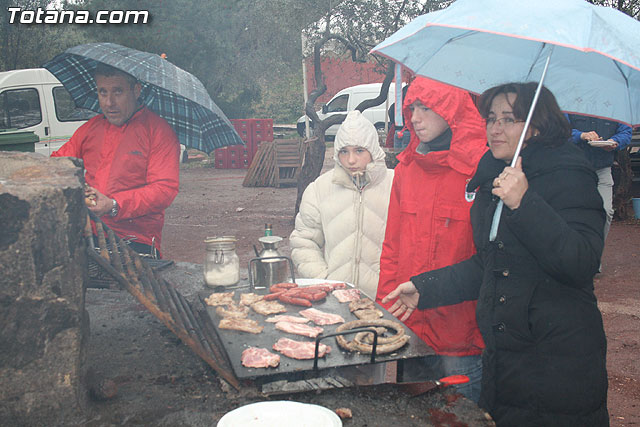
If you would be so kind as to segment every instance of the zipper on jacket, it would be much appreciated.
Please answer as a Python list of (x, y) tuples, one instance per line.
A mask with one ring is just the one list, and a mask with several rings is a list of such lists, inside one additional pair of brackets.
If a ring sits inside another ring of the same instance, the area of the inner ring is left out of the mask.
[(363, 199), (363, 189), (358, 189), (359, 196), (356, 214), (356, 237), (354, 259), (352, 275), (354, 284), (355, 288), (359, 288), (359, 265), (360, 261), (361, 249), (363, 213), (362, 205)]

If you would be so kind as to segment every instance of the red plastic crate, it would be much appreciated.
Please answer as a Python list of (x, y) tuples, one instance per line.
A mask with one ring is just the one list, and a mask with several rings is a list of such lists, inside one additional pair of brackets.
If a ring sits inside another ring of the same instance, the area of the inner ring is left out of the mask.
[(248, 168), (251, 162), (253, 156), (251, 154), (248, 146), (235, 145), (237, 146), (231, 146), (215, 150), (215, 168), (222, 169), (229, 169)]
[(254, 119), (253, 124), (253, 142), (257, 144), (263, 141), (273, 141), (274, 137), (273, 130), (273, 119)]
[(265, 141), (273, 141), (273, 119), (232, 119), (231, 121), (240, 137), (245, 142), (245, 146), (236, 145), (215, 150), (215, 167), (220, 169), (239, 168), (248, 168), (256, 153), (260, 142)]
[(252, 119), (232, 119), (231, 121), (236, 131), (239, 135), (242, 140), (246, 143), (251, 143), (253, 138), (253, 126)]
[(229, 167), (228, 157), (227, 152), (227, 147), (223, 148), (220, 148), (215, 150), (215, 168), (220, 169), (228, 169)]
[(254, 119), (253, 123), (253, 137), (251, 149), (252, 154), (254, 157), (256, 153), (261, 142), (266, 141), (273, 141), (274, 137), (273, 130), (273, 119)]

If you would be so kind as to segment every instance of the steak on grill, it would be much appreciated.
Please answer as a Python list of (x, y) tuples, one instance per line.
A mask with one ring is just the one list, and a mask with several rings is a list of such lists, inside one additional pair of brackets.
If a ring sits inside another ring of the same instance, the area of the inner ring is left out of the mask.
[(338, 289), (333, 291), (332, 294), (337, 298), (340, 303), (344, 303), (358, 300), (361, 298), (359, 289), (351, 288), (345, 289)]
[[(273, 349), (283, 354), (288, 357), (296, 359), (314, 359), (315, 342), (294, 341), (288, 338), (281, 338), (273, 345)], [(323, 357), (331, 351), (331, 347), (327, 345), (320, 343), (318, 351), (318, 357)]]
[(263, 332), (264, 327), (258, 324), (255, 320), (247, 318), (222, 318), (219, 323), (219, 328), (222, 329), (236, 330), (256, 334)]
[(271, 352), (265, 348), (249, 347), (242, 352), (241, 359), (242, 366), (253, 368), (260, 368), (277, 367), (280, 362), (280, 356)]
[(295, 323), (308, 323), (310, 320), (306, 318), (297, 316), (285, 315), (275, 315), (264, 320), (267, 322), (272, 323), (276, 323), (281, 321), (285, 321)]
[(276, 329), (286, 332), (299, 335), (306, 336), (312, 338), (316, 337), (323, 332), (323, 328), (315, 326), (311, 326), (304, 324), (285, 321), (280, 321), (275, 324)]
[(329, 325), (339, 323), (343, 323), (346, 321), (340, 315), (324, 312), (320, 310), (314, 308), (311, 308), (300, 311), (299, 314), (311, 320), (318, 325)]
[(252, 309), (258, 313), (264, 315), (268, 315), (286, 312), (287, 311), (285, 306), (276, 301), (269, 301), (261, 300), (256, 302), (251, 305)]

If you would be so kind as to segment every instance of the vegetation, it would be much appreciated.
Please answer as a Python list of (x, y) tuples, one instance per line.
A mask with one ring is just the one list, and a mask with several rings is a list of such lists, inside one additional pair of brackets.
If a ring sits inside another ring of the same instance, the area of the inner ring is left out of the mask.
[(148, 10), (151, 20), (148, 24), (110, 25), (41, 25), (9, 24), (7, 18), (0, 21), (0, 70), (37, 67), (72, 46), (88, 42), (107, 41), (150, 52), (165, 53), (170, 61), (198, 77), (216, 102), (230, 118), (253, 117), (257, 114), (272, 117), (277, 121), (292, 122), (301, 114), (303, 104), (301, 62), (301, 29), (318, 18), (317, 7), (324, 6), (324, 1), (296, 0), (284, 0), (273, 2), (266, 0), (212, 0), (205, 2), (189, 0), (139, 0), (134, 3), (127, 0), (79, 0), (67, 1), (45, 0), (0, 0), (0, 6), (5, 12), (10, 5), (27, 10), (52, 8), (58, 5), (66, 9), (95, 11), (102, 10)]
[[(108, 41), (147, 51), (166, 54), (169, 60), (200, 78), (213, 98), (230, 117), (273, 117), (276, 122), (293, 122), (303, 110), (301, 62), (302, 58), (301, 35), (304, 30), (309, 56), (315, 47), (329, 33), (328, 44), (319, 44), (320, 53), (328, 47), (339, 52), (349, 52), (357, 61), (370, 60), (369, 49), (416, 15), (446, 7), (453, 0), (277, 0), (211, 0), (204, 2), (189, 0), (55, 0), (0, 0), (0, 10), (4, 11), (4, 19), (0, 20), (0, 70), (37, 67), (73, 45), (97, 41)], [(63, 8), (88, 11), (127, 9), (148, 10), (152, 21), (147, 24), (113, 25), (41, 25), (9, 24), (7, 7), (18, 7), (24, 10)], [(640, 18), (640, 0), (588, 0), (593, 3), (615, 7), (636, 18)]]
[[(297, 214), (303, 193), (307, 186), (319, 176), (323, 166), (325, 151), (324, 131), (334, 124), (341, 123), (346, 115), (334, 115), (320, 121), (314, 107), (315, 101), (326, 91), (321, 64), (322, 51), (327, 47), (338, 53), (350, 53), (352, 61), (365, 62), (372, 59), (368, 53), (373, 47), (414, 18), (424, 13), (444, 8), (453, 1), (413, 1), (407, 0), (392, 2), (381, 0), (360, 1), (356, 0), (344, 0), (335, 5), (329, 4), (322, 19), (307, 27), (304, 32), (307, 47), (304, 54), (313, 54), (315, 88), (310, 94), (305, 106), (305, 113), (314, 123), (314, 137), (306, 142), (304, 160), (298, 182), (298, 190), (295, 210)], [(393, 64), (381, 58), (373, 57), (380, 65), (386, 68), (386, 76), (383, 82), (379, 96), (374, 99), (364, 101), (356, 108), (361, 111), (380, 104), (385, 101), (389, 86), (393, 78)]]
[[(316, 99), (326, 91), (320, 61), (321, 56), (328, 48), (337, 53), (349, 53), (354, 61), (376, 60), (388, 72), (381, 93), (385, 93), (392, 79), (392, 67), (381, 58), (371, 57), (368, 53), (371, 48), (416, 16), (448, 6), (453, 0), (210, 0), (203, 2), (191, 0), (57, 0), (0, 0), (0, 10), (5, 11), (5, 19), (0, 20), (0, 70), (37, 67), (73, 45), (105, 40), (148, 52), (164, 53), (171, 62), (197, 76), (203, 83), (213, 99), (230, 118), (253, 117), (272, 117), (276, 123), (292, 123), (305, 111), (316, 123), (316, 138), (309, 141), (298, 189), (300, 198), (308, 183), (319, 175), (324, 158), (324, 132), (331, 124), (342, 122), (343, 116), (335, 116), (320, 122), (313, 107)], [(151, 18), (148, 24), (92, 25), (29, 25), (9, 22), (7, 7), (17, 7), (28, 10), (60, 8), (79, 11), (118, 10), (147, 10)], [(303, 98), (302, 56), (314, 55), (316, 87), (305, 106)], [(587, 0), (591, 3), (614, 7), (635, 18), (640, 19), (640, 0)], [(359, 106), (360, 110), (385, 102), (382, 95)]]

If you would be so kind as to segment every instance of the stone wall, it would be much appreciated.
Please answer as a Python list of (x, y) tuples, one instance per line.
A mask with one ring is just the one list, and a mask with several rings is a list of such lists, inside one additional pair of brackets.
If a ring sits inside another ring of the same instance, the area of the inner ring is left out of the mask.
[(83, 281), (87, 276), (85, 245), (82, 235), (87, 213), (84, 206), (82, 168), (78, 161), (66, 158), (47, 158), (35, 153), (0, 152), (0, 326), (0, 425), (70, 425), (81, 419), (86, 406), (85, 371), (85, 350), (89, 334), (88, 316), (84, 308), (84, 294)]

